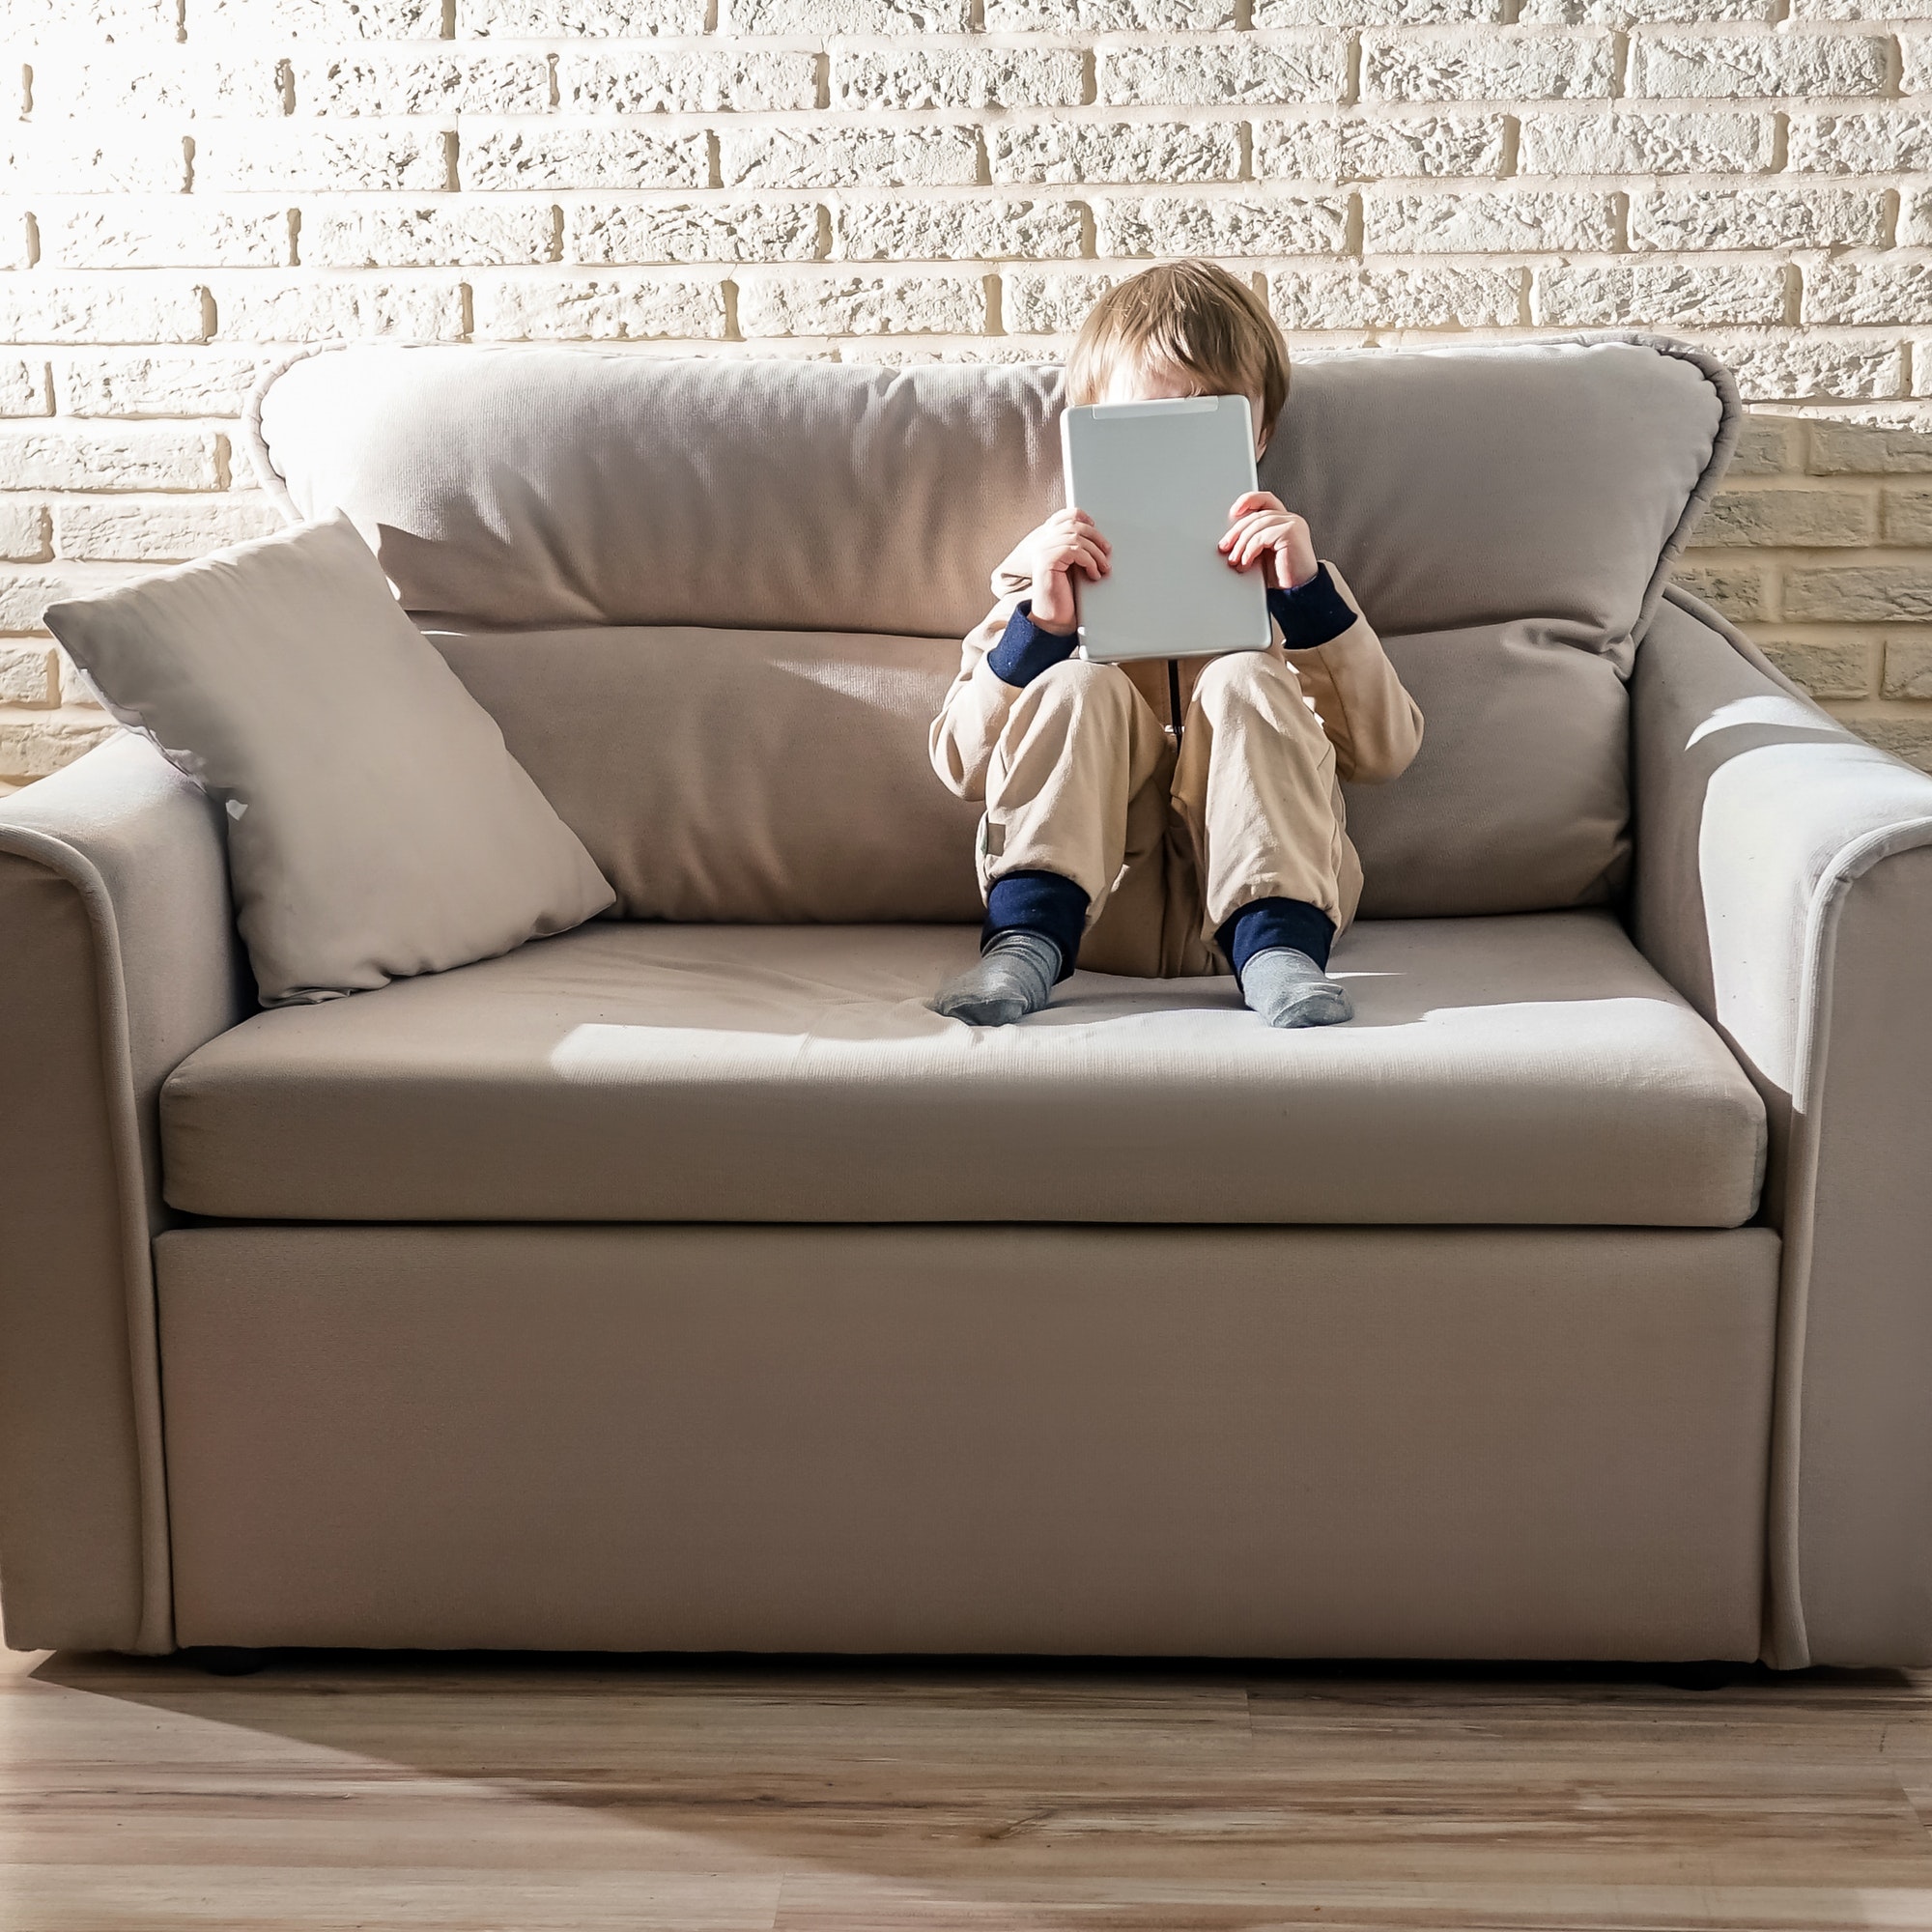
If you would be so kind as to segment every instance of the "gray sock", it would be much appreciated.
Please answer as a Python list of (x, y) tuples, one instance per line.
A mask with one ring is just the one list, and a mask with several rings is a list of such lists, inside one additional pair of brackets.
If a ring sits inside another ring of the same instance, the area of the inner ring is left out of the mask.
[(1353, 1019), (1353, 1009), (1347, 991), (1308, 955), (1294, 949), (1278, 948), (1258, 952), (1248, 959), (1241, 975), (1241, 989), (1246, 1004), (1272, 1027), (1289, 1029), (1335, 1024)]
[(946, 983), (930, 1003), (933, 1011), (974, 1025), (998, 1026), (1011, 1023), (1046, 1006), (1061, 969), (1061, 952), (1056, 943), (1032, 930), (1014, 929), (999, 933), (975, 965)]

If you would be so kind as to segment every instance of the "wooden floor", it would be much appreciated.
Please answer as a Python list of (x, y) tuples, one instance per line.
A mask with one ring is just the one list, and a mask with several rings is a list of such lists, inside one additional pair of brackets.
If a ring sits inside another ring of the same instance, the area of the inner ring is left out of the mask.
[(708, 1664), (622, 1660), (371, 1658), (295, 1654), (249, 1679), (215, 1679), (182, 1662), (30, 1655), (0, 1663), (0, 1928), (732, 1928), (868, 1932), (870, 1928), (1932, 1928), (1932, 1674), (1733, 1672), (1712, 1689), (1653, 1672), (1602, 1670), (853, 1663)]

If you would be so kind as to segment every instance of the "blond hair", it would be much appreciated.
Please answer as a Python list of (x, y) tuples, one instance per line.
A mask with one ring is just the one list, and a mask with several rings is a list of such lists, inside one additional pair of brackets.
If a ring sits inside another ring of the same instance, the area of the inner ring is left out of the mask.
[(1074, 404), (1091, 404), (1105, 396), (1118, 370), (1163, 368), (1196, 379), (1206, 394), (1241, 394), (1260, 401), (1260, 434), (1270, 435), (1290, 391), (1289, 356), (1283, 334), (1253, 289), (1221, 268), (1202, 261), (1186, 260), (1150, 268), (1104, 293), (1084, 321), (1067, 362), (1068, 394)]

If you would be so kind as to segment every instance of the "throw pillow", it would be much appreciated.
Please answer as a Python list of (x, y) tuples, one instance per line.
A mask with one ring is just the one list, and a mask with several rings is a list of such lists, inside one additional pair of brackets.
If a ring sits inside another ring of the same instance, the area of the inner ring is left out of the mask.
[(532, 937), (569, 929), (611, 904), (614, 894), (581, 844), (506, 749), (500, 730), (399, 608), (377, 558), (340, 512), (103, 593), (53, 605), (44, 619), (119, 720), (151, 735), (170, 760), (225, 805), (237, 918), (265, 1007), (320, 1001), (505, 952)]

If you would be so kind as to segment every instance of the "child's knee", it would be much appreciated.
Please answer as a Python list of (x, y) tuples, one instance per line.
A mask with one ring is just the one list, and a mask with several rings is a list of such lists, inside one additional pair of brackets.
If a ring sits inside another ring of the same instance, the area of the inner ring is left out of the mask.
[(1296, 683), (1285, 668), (1270, 652), (1245, 651), (1217, 656), (1203, 668), (1194, 684), (1194, 699), (1208, 709), (1229, 701), (1252, 701), (1260, 696), (1272, 701), (1281, 696), (1281, 687)]
[(1076, 717), (1127, 715), (1137, 696), (1127, 674), (1118, 666), (1070, 658), (1047, 668), (1029, 683), (1014, 708), (1013, 719), (1024, 727), (1043, 713)]

